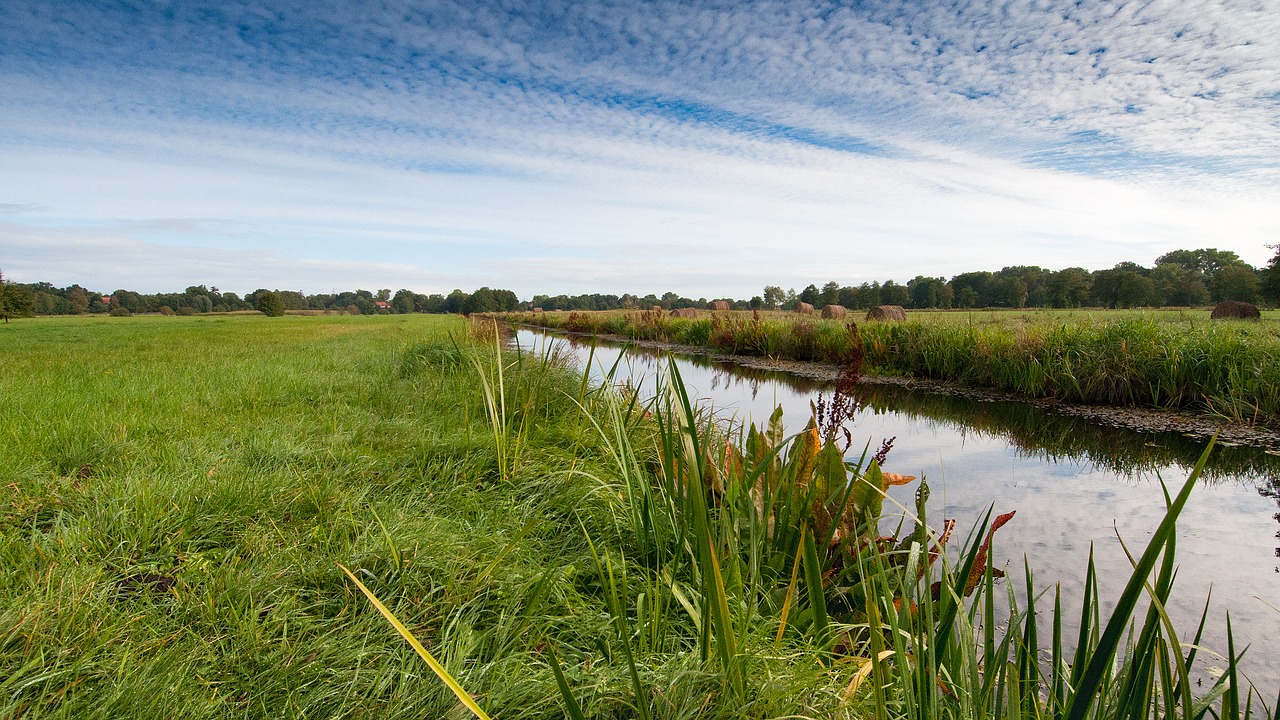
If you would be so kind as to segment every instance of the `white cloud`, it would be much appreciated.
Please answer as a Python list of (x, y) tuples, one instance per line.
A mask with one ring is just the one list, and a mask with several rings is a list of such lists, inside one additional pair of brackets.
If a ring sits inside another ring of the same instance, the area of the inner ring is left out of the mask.
[[(198, 251), (227, 249), (227, 256), (279, 274), (262, 284), (327, 290), (328, 262), (381, 271), (423, 291), (491, 284), (520, 292), (676, 290), (697, 295), (750, 295), (763, 285), (944, 275), (1011, 264), (1108, 266), (1120, 260), (1148, 261), (1174, 247), (1218, 246), (1261, 264), (1280, 237), (1280, 130), (1275, 122), (1280, 88), (1277, 12), (1221, 5), (1154, 3), (1061, 8), (1057, 5), (877, 5), (873, 11), (763, 2), (730, 10), (658, 3), (627, 11), (598, 5), (570, 7), (554, 18), (471, 5), (436, 5), (425, 15), (391, 3), (351, 17), (323, 17), (304, 7), (286, 11), (278, 34), (154, 23), (143, 41), (110, 13), (61, 25), (35, 23), (17, 53), (43, 42), (47, 56), (0, 71), (9, 95), (0, 99), (1, 213), (10, 219), (0, 238), (0, 260), (21, 246), (34, 274), (57, 267), (72, 240), (49, 227), (77, 228), (75, 236), (133, 243), (130, 257), (165, 289), (208, 280), (200, 273), (225, 272)], [(90, 253), (104, 269), (130, 267)]]

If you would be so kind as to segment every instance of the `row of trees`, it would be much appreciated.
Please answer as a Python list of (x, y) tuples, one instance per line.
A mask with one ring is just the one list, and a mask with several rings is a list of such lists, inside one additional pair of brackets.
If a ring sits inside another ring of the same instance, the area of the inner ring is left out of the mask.
[[(767, 285), (761, 294), (746, 301), (720, 297), (736, 309), (794, 309), (800, 301), (819, 307), (830, 304), (859, 310), (879, 305), (899, 305), (910, 308), (931, 309), (1003, 307), (1011, 308), (1040, 307), (1068, 308), (1086, 306), (1120, 308), (1170, 306), (1202, 306), (1228, 299), (1256, 303), (1264, 300), (1280, 305), (1280, 249), (1265, 269), (1258, 270), (1241, 261), (1236, 253), (1209, 248), (1173, 251), (1159, 257), (1151, 268), (1125, 261), (1109, 269), (1094, 271), (1073, 267), (1054, 271), (1036, 266), (1014, 266), (995, 271), (964, 272), (951, 278), (918, 276), (904, 284), (889, 280), (845, 287), (833, 280), (820, 287), (813, 283), (799, 292)], [(679, 307), (708, 307), (706, 298), (693, 300), (668, 293), (660, 297), (624, 295), (535, 296), (531, 305), (548, 310), (600, 310), (620, 308)]]
[(283, 310), (312, 310), (341, 311), (353, 314), (400, 313), (464, 313), (518, 310), (522, 306), (514, 291), (484, 287), (470, 293), (457, 289), (449, 294), (418, 294), (404, 288), (393, 294), (389, 288), (374, 292), (362, 289), (338, 293), (308, 295), (299, 291), (258, 289), (241, 297), (233, 292), (222, 292), (216, 287), (192, 286), (180, 293), (144, 294), (122, 289), (109, 294), (89, 290), (78, 285), (59, 288), (46, 282), (28, 283), (10, 283), (0, 278), (0, 311), (4, 316), (59, 315), (115, 312), (119, 314), (150, 313), (192, 314), (262, 309), (264, 303), (274, 310), (277, 302)]
[[(1058, 307), (1100, 306), (1105, 307), (1200, 306), (1224, 300), (1280, 303), (1280, 248), (1265, 269), (1258, 270), (1241, 261), (1235, 252), (1213, 249), (1179, 250), (1160, 256), (1150, 268), (1126, 261), (1106, 270), (1090, 271), (1077, 267), (1052, 271), (1036, 266), (1011, 266), (996, 272), (982, 271), (961, 273), (951, 278), (918, 276), (904, 284), (889, 280), (845, 287), (833, 280), (820, 287), (813, 283), (799, 292), (771, 285), (747, 301), (720, 297), (736, 309), (792, 309), (801, 301), (817, 306), (836, 304), (857, 310), (887, 303), (911, 308)], [(309, 295), (297, 291), (260, 289), (243, 296), (202, 285), (189, 287), (180, 293), (142, 294), (122, 289), (108, 295), (74, 285), (59, 289), (45, 282), (27, 284), (6, 282), (0, 274), (0, 316), (100, 313), (140, 313), (173, 312), (185, 314), (260, 309), (266, 292), (276, 296), (268, 304), (274, 311), (277, 299), (284, 310), (323, 310), (365, 314), (384, 313), (466, 313), (510, 311), (535, 306), (547, 310), (604, 310), (620, 308), (709, 307), (707, 298), (690, 299), (673, 292), (640, 296), (629, 294), (535, 295), (530, 303), (522, 303), (512, 291), (482, 287), (470, 293), (457, 289), (448, 294), (421, 294), (405, 289), (356, 290), (339, 293)]]
[[(1272, 288), (1277, 260), (1261, 272), (1242, 262), (1234, 252), (1211, 249), (1179, 250), (1160, 256), (1151, 268), (1125, 261), (1112, 268), (1092, 272), (1076, 267), (1053, 271), (1035, 266), (1011, 266), (996, 272), (966, 272), (950, 278), (918, 276), (903, 286), (891, 281), (845, 288), (832, 281), (820, 288), (815, 285), (808, 286), (794, 299), (813, 304), (838, 304), (853, 308), (863, 308), (882, 303), (916, 308), (1045, 307), (1065, 308), (1085, 306), (1116, 307), (1199, 306), (1226, 300), (1257, 303), (1265, 299), (1278, 303), (1280, 296)], [(786, 307), (789, 293), (779, 302), (780, 288), (766, 288), (761, 301), (765, 307)]]

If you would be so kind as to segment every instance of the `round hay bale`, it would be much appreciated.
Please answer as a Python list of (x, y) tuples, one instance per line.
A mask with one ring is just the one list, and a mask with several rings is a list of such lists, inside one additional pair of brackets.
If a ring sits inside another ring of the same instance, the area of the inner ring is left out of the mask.
[(907, 318), (905, 310), (902, 306), (894, 305), (882, 305), (873, 307), (869, 310), (866, 316), (866, 320), (891, 321), (903, 321)]
[(651, 311), (655, 311), (660, 312), (664, 310), (663, 306), (659, 305), (654, 305), (651, 307)]
[(714, 311), (729, 311), (729, 302), (722, 300), (716, 300), (711, 303), (711, 309)]
[(808, 303), (802, 302), (798, 302), (795, 309), (795, 313), (810, 315), (814, 315), (814, 306)]
[(697, 318), (697, 311), (695, 308), (687, 307), (683, 308), (673, 309), (670, 314), (671, 317), (690, 318)]
[(539, 307), (535, 307), (531, 309), (533, 313), (542, 313), (544, 312), (543, 308)]
[(846, 317), (847, 313), (846, 308), (840, 305), (833, 305), (829, 304), (824, 306), (821, 312), (821, 317), (825, 319), (842, 319)]
[(1213, 310), (1211, 314), (1211, 319), (1243, 319), (1258, 320), (1260, 317), (1260, 311), (1256, 306), (1250, 303), (1237, 301), (1222, 301)]

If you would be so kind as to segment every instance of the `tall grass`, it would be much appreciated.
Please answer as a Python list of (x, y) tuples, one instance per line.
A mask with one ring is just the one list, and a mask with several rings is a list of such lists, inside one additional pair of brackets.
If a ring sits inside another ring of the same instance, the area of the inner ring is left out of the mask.
[[(692, 654), (720, 680), (716, 702), (749, 709), (762, 688), (755, 669), (766, 653), (797, 653), (841, 680), (841, 712), (879, 717), (1204, 717), (1249, 717), (1253, 706), (1239, 707), (1238, 655), (1230, 648), (1222, 680), (1203, 694), (1193, 695), (1191, 672), (1204, 622), (1186, 648), (1164, 609), (1172, 593), (1177, 520), (1209, 456), (1208, 448), (1169, 506), (1109, 616), (1103, 619), (1093, 563), (1088, 565), (1076, 639), (1063, 636), (1066, 615), (1056, 594), (1052, 614), (1036, 609), (1038, 594), (1030, 568), (1025, 569), (1026, 607), (1009, 591), (1006, 616), (996, 595), (992, 540), (1013, 513), (985, 519), (952, 556), (945, 551), (954, 523), (935, 533), (924, 520), (927, 485), (921, 484), (909, 534), (882, 535), (887, 486), (915, 480), (882, 472), (878, 458), (845, 461), (838, 423), (815, 421), (794, 438), (782, 438), (779, 413), (765, 427), (728, 428), (691, 403), (672, 362), (652, 404), (638, 405), (634, 394), (600, 393), (588, 415), (611, 460), (613, 473), (589, 476), (619, 502), (615, 522), (621, 546), (613, 551), (582, 527), (631, 687), (630, 708), (638, 718), (662, 712), (651, 683), (639, 670), (664, 656)], [(564, 646), (549, 655), (567, 715), (588, 716), (561, 665)], [(1041, 617), (1048, 614), (1051, 625), (1048, 656), (1041, 652)], [(1149, 603), (1145, 616), (1135, 620), (1144, 592)]]
[(868, 370), (988, 387), (1036, 398), (1054, 398), (1071, 402), (1195, 409), (1238, 421), (1280, 426), (1280, 338), (1268, 328), (1245, 322), (1180, 322), (1141, 316), (1096, 314), (1072, 318), (1049, 316), (1041, 322), (980, 323), (912, 321), (897, 323), (868, 322), (860, 325), (858, 334), (848, 333), (842, 322), (801, 319), (764, 319), (759, 315), (717, 313), (703, 319), (672, 318), (652, 310), (625, 314), (583, 313), (537, 313), (512, 316), (518, 322), (565, 330), (686, 344), (730, 353), (788, 359), (839, 362), (855, 341), (860, 344)]

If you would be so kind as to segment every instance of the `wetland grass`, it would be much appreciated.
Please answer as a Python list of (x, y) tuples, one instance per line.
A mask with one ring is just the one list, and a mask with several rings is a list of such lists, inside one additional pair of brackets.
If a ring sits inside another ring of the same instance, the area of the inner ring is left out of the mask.
[(912, 314), (906, 322), (858, 324), (854, 334), (844, 322), (747, 313), (715, 313), (695, 319), (670, 318), (652, 311), (624, 313), (563, 313), (513, 314), (513, 322), (569, 331), (703, 347), (724, 353), (839, 363), (854, 342), (860, 343), (868, 371), (949, 381), (1037, 398), (1052, 398), (1077, 403), (1185, 408), (1244, 423), (1280, 426), (1280, 333), (1272, 320), (1261, 322), (1191, 320), (1185, 313), (1108, 311), (1008, 314), (976, 313), (966, 321), (963, 313)]
[[(843, 435), (820, 423), (789, 439), (776, 421), (761, 428), (726, 427), (689, 400), (674, 372), (652, 404), (625, 390), (590, 386), (545, 356), (506, 354), (453, 318), (395, 317), (50, 319), (13, 323), (0, 332), (0, 480), (6, 494), (0, 518), (0, 554), (7, 580), (0, 589), (0, 717), (470, 717), (478, 711), (495, 718), (984, 717), (1270, 717), (1274, 711), (1238, 677), (1229, 651), (1221, 684), (1191, 689), (1185, 670), (1197, 643), (1181, 644), (1160, 608), (1173, 585), (1174, 521), (1195, 476), (1176, 495), (1108, 623), (1096, 593), (1086, 597), (1080, 638), (1065, 638), (1039, 597), (1001, 612), (989, 519), (948, 551), (949, 524), (936, 533), (909, 507), (898, 533), (881, 530), (884, 484), (903, 481), (871, 458), (845, 462)], [(429, 667), (400, 636), (414, 636), (439, 667)], [(1050, 643), (1037, 644), (1046, 623), (1054, 627)]]

